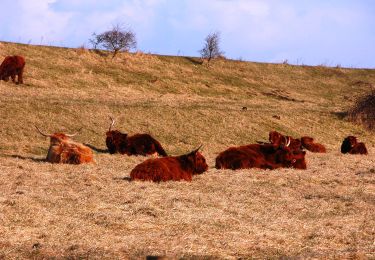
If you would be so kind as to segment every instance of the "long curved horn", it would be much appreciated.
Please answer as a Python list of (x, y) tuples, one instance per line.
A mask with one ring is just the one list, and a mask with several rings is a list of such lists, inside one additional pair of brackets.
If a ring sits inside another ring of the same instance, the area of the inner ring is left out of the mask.
[(51, 135), (52, 134), (47, 134), (43, 133), (35, 124), (35, 127), (41, 135), (45, 136), (46, 137), (50, 137)]
[(201, 144), (197, 149), (193, 150), (193, 153), (195, 153), (199, 151), (203, 146), (203, 144)]
[(288, 137), (284, 137), (286, 138), (286, 143), (285, 145), (287, 148), (290, 144), (291, 140), (289, 136), (286, 136)]
[(72, 134), (64, 134), (68, 137), (73, 137), (80, 133), (82, 129), (81, 127), (76, 133)]
[(110, 115), (109, 117), (111, 121), (111, 123), (108, 131), (111, 131), (111, 129), (113, 126), (115, 122), (115, 121)]

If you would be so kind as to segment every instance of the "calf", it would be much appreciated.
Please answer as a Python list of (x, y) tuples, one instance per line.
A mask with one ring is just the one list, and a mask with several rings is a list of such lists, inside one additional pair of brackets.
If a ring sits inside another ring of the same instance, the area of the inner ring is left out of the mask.
[(50, 145), (46, 159), (46, 161), (53, 163), (79, 164), (84, 163), (88, 163), (93, 162), (93, 153), (91, 149), (83, 144), (77, 143), (70, 139), (77, 134), (66, 134), (62, 133), (46, 134), (42, 132), (39, 128), (35, 126), (40, 134), (46, 137), (50, 137)]
[(158, 141), (148, 134), (137, 134), (130, 136), (124, 134), (119, 131), (115, 130), (111, 130), (116, 120), (110, 117), (111, 123), (109, 129), (106, 133), (106, 145), (108, 149), (109, 153), (113, 154), (117, 152), (121, 154), (134, 155), (149, 155), (157, 153), (159, 155), (163, 156), (167, 156), (166, 152)]
[(367, 155), (368, 153), (368, 152), (364, 143), (363, 142), (359, 142), (358, 144), (357, 138), (354, 136), (349, 136), (344, 139), (342, 144), (341, 147), (341, 153), (346, 154), (346, 153), (353, 154), (358, 154)]
[(139, 164), (131, 171), (130, 176), (131, 180), (138, 180), (159, 182), (172, 180), (177, 181), (181, 180), (190, 181), (192, 180), (192, 175), (201, 174), (207, 170), (208, 166), (205, 159), (202, 154), (198, 152), (199, 148), (187, 154), (179, 156), (170, 156), (162, 158), (157, 158), (149, 159)]
[(23, 72), (25, 64), (25, 59), (21, 56), (7, 56), (1, 64), (0, 67), (0, 80), (8, 81), (10, 76), (12, 80), (15, 84), (15, 80), (17, 74), (18, 78), (17, 84), (22, 84), (23, 82)]
[(315, 143), (313, 138), (308, 136), (305, 136), (301, 137), (301, 142), (303, 147), (307, 149), (309, 151), (316, 153), (326, 153), (326, 149), (325, 146), (319, 143)]
[(249, 145), (229, 148), (219, 154), (216, 158), (216, 162), (215, 167), (218, 169), (234, 169), (232, 170), (249, 168), (272, 169), (276, 169), (280, 167), (302, 169), (306, 169), (305, 152), (298, 150), (292, 150), (285, 146), (276, 147), (272, 144), (251, 144)]

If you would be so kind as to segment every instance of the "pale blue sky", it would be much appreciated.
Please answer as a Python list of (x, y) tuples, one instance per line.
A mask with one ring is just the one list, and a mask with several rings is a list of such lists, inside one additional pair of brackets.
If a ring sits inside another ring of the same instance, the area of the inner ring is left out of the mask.
[(221, 31), (221, 48), (228, 58), (265, 62), (281, 62), (286, 59), (291, 63), (335, 66), (375, 68), (375, 1), (365, 0), (137, 0), (1, 0), (0, 33), (0, 40), (36, 44), (53, 45), (70, 47), (89, 46), (88, 40), (94, 32), (99, 33), (110, 28), (112, 24), (121, 23), (130, 27), (136, 34), (138, 44), (137, 49), (146, 52), (171, 55), (199, 56), (198, 50), (202, 48), (205, 36), (214, 31)]

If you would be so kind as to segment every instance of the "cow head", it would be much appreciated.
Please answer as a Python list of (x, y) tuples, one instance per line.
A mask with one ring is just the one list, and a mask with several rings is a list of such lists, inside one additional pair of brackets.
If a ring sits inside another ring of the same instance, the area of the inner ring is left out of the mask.
[(276, 160), (277, 162), (282, 164), (284, 166), (282, 167), (291, 168), (302, 169), (306, 169), (306, 165), (305, 156), (306, 152), (304, 151), (296, 150), (292, 150), (286, 147), (281, 146), (277, 152), (276, 155)]
[(278, 146), (282, 145), (288, 147), (291, 143), (291, 138), (289, 136), (285, 136), (280, 133), (276, 131), (273, 131), (269, 132), (269, 139), (270, 143), (276, 146)]
[(109, 129), (106, 133), (106, 145), (108, 149), (109, 153), (113, 154), (117, 152), (121, 152), (121, 150), (126, 150), (126, 146), (127, 134), (124, 134), (119, 131), (115, 130), (112, 130), (113, 124), (114, 126), (115, 120), (111, 117), (109, 117), (111, 121), (109, 128)]
[(343, 141), (343, 142), (341, 146), (341, 152), (345, 154), (346, 153), (347, 153), (356, 145), (357, 145), (358, 141), (357, 143), (357, 138), (354, 136), (350, 136), (346, 137)]
[(207, 170), (208, 168), (208, 166), (204, 157), (199, 151), (199, 150), (202, 146), (202, 144), (199, 148), (183, 156), (185, 160), (184, 160), (187, 165), (184, 165), (184, 167), (187, 167), (192, 168), (193, 172), (193, 174), (201, 174)]
[(275, 131), (271, 131), (270, 133), (269, 131), (269, 141), (270, 143), (276, 145), (274, 146), (279, 146), (281, 144), (282, 136), (279, 132)]
[(300, 139), (296, 139), (289, 136), (285, 136), (280, 133), (276, 131), (273, 131), (269, 132), (269, 139), (270, 143), (274, 145), (276, 147), (283, 146), (291, 148), (293, 150), (301, 150), (302, 148), (302, 144)]

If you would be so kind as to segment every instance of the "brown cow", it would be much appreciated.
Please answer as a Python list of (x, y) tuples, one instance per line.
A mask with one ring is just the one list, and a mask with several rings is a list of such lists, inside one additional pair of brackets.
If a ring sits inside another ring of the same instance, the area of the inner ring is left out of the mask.
[(15, 84), (15, 80), (17, 74), (18, 78), (17, 84), (22, 84), (23, 82), (23, 72), (25, 64), (25, 59), (21, 56), (7, 56), (1, 64), (0, 67), (0, 80), (8, 81), (10, 76), (12, 80)]
[(218, 169), (234, 169), (232, 170), (251, 168), (272, 169), (276, 169), (282, 167), (287, 168), (306, 169), (305, 152), (298, 150), (293, 150), (288, 147), (282, 145), (278, 147), (272, 144), (252, 144), (238, 147), (231, 147), (219, 154), (216, 158), (216, 162), (215, 167)]
[(192, 175), (201, 174), (207, 170), (208, 166), (205, 159), (202, 154), (198, 152), (199, 148), (187, 154), (179, 156), (171, 156), (160, 158), (155, 158), (149, 159), (139, 164), (131, 171), (130, 176), (131, 180), (139, 180), (159, 182), (172, 180), (175, 181), (183, 180), (190, 181), (192, 180)]
[(149, 155), (157, 153), (159, 155), (163, 156), (167, 156), (166, 152), (158, 141), (148, 134), (137, 134), (130, 136), (124, 134), (119, 131), (115, 130), (111, 130), (116, 120), (110, 117), (111, 123), (109, 129), (106, 133), (106, 143), (109, 153), (113, 154), (117, 152), (121, 154), (134, 155)]
[(309, 151), (316, 153), (326, 153), (326, 149), (325, 146), (319, 143), (315, 143), (314, 140), (314, 138), (308, 136), (304, 136), (302, 137), (301, 138), (301, 142), (303, 147), (307, 149)]
[(276, 131), (272, 131), (270, 132), (269, 133), (269, 139), (270, 143), (274, 145), (276, 147), (278, 147), (282, 145), (288, 147), (292, 150), (301, 150), (302, 148), (301, 140), (300, 139), (296, 139), (289, 136), (285, 136), (280, 133)]
[(348, 153), (351, 154), (358, 154), (367, 155), (368, 153), (368, 152), (364, 143), (362, 142), (358, 143), (357, 138), (354, 136), (349, 136), (344, 139), (342, 144), (341, 147), (341, 152), (344, 154)]
[(46, 137), (50, 137), (50, 145), (46, 159), (46, 161), (53, 163), (60, 163), (75, 164), (88, 163), (93, 162), (93, 154), (92, 150), (88, 147), (82, 144), (74, 142), (69, 138), (76, 135), (78, 133), (72, 134), (65, 134), (61, 133), (47, 134), (43, 133), (39, 128), (35, 126), (39, 133)]

